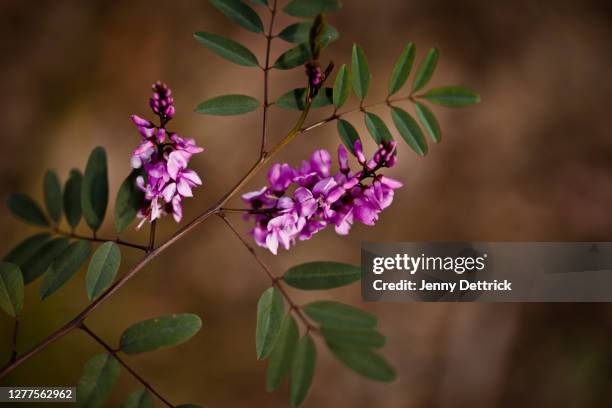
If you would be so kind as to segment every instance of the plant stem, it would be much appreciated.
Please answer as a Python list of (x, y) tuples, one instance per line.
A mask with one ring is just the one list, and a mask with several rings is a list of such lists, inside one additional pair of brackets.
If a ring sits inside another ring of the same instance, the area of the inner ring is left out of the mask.
[(151, 222), (150, 228), (149, 243), (147, 248), (147, 252), (149, 252), (153, 250), (155, 246), (155, 240), (156, 230), (157, 220), (155, 220)]
[(147, 247), (142, 245), (124, 241), (119, 239), (112, 239), (100, 238), (96, 236), (90, 237), (85, 236), (76, 234), (73, 232), (69, 232), (63, 231), (59, 229), (54, 229), (53, 232), (59, 235), (67, 237), (81, 240), (85, 240), (95, 242), (104, 242), (111, 241), (123, 246), (129, 247), (141, 250), (147, 252)]
[(318, 332), (318, 329), (308, 321), (308, 320), (304, 315), (301, 309), (291, 298), (284, 287), (279, 283), (282, 281), (282, 277), (276, 276), (257, 254), (254, 247), (245, 240), (232, 223), (228, 220), (222, 210), (217, 214), (236, 236), (244, 246), (251, 254), (255, 260), (267, 274), (271, 281), (272, 285), (278, 289), (290, 306), (290, 311), (294, 312), (298, 318), (305, 326), (308, 331)]
[(338, 119), (346, 115), (354, 112), (361, 111), (365, 112), (367, 108), (369, 108), (385, 104), (390, 105), (395, 102), (399, 102), (409, 100), (414, 101), (413, 95), (409, 95), (409, 96), (392, 99), (388, 99), (367, 105), (360, 106), (340, 113), (335, 112), (330, 116), (326, 118), (319, 121), (315, 122), (300, 129), (300, 133), (307, 132), (327, 123)]
[(79, 327), (85, 319), (89, 315), (118, 290), (122, 287), (152, 260), (210, 217), (218, 212), (246, 183), (288, 143), (300, 133), (310, 109), (312, 101), (308, 100), (305, 108), (294, 126), (277, 145), (273, 148), (269, 154), (259, 157), (247, 173), (225, 194), (214, 204), (182, 228), (156, 248), (146, 253), (140, 261), (133, 266), (131, 270), (120, 278), (96, 299), (71, 320), (28, 351), (0, 370), (0, 379), (2, 379), (18, 366), (48, 346), (74, 329)]
[(146, 381), (138, 374), (121, 358), (116, 354), (118, 354), (117, 350), (116, 350), (111, 347), (103, 340), (84, 324), (81, 324), (79, 327), (103, 347), (137, 380), (147, 389), (166, 405), (169, 407), (173, 408), (174, 406), (158, 392)]
[(272, 36), (272, 32), (277, 8), (277, 0), (273, 0), (273, 4), (270, 10), (271, 16), (267, 35), (266, 36), (266, 48), (265, 65), (263, 70), (264, 80), (264, 93), (263, 110), (262, 131), (260, 152), (260, 156), (265, 156), (265, 150), (267, 129), (269, 102), (269, 88), (268, 84), (269, 82), (270, 60)]

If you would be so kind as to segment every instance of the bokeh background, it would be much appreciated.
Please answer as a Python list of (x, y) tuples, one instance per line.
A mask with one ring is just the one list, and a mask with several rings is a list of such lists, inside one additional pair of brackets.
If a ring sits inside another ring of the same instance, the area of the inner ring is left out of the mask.
[[(358, 262), (360, 241), (445, 240), (612, 240), (612, 154), (609, 120), (611, 94), (612, 30), (609, 1), (345, 0), (343, 11), (329, 18), (342, 35), (326, 54), (338, 65), (349, 60), (352, 41), (364, 46), (374, 76), (370, 102), (384, 99), (389, 71), (406, 42), (416, 41), (419, 60), (431, 46), (441, 49), (440, 64), (431, 85), (463, 84), (480, 90), (483, 104), (464, 110), (436, 109), (443, 131), (443, 143), (432, 147), (427, 158), (419, 158), (402, 145), (399, 164), (389, 173), (406, 183), (374, 229), (356, 224), (350, 236), (342, 238), (328, 230), (276, 257), (260, 250), (260, 254), (278, 275), (294, 264), (314, 260)], [(174, 88), (178, 114), (171, 127), (195, 139), (207, 150), (192, 161), (206, 183), (186, 205), (187, 221), (206, 208), (233, 184), (257, 156), (261, 118), (256, 113), (229, 119), (197, 115), (192, 109), (201, 101), (224, 93), (262, 94), (262, 71), (229, 64), (194, 41), (192, 32), (203, 29), (233, 37), (263, 57), (264, 39), (232, 24), (204, 0), (148, 1), (69, 0), (35, 1), (3, 0), (0, 4), (1, 161), (0, 197), (20, 190), (40, 199), (44, 170), (55, 169), (64, 180), (72, 167), (83, 167), (91, 148), (102, 144), (108, 151), (112, 195), (129, 170), (129, 154), (139, 139), (128, 114), (148, 115), (149, 84), (161, 78)], [(363, 304), (358, 285), (326, 293), (294, 293), (299, 303), (322, 297), (353, 303), (380, 315), (382, 329), (390, 338), (384, 353), (398, 369), (399, 379), (389, 386), (370, 382), (345, 369), (320, 346), (317, 373), (306, 407), (603, 407), (612, 405), (612, 307), (605, 304)], [(88, 319), (89, 326), (113, 344), (124, 328), (142, 319), (173, 312), (196, 312), (203, 318), (203, 329), (193, 340), (179, 347), (126, 358), (174, 403), (193, 402), (209, 407), (288, 407), (287, 388), (271, 394), (265, 392), (265, 364), (254, 360), (255, 302), (269, 282), (244, 248), (218, 219), (211, 219), (163, 254)], [(76, 385), (84, 361), (102, 350), (84, 334), (74, 331), (14, 371), (1, 385)], [(36, 298), (40, 280), (28, 287), (18, 349), (27, 350), (87, 305), (82, 273), (58, 293), (42, 303)], [(334, 150), (339, 141), (332, 123), (299, 137), (278, 159), (294, 164), (319, 147)], [(0, 218), (2, 254), (35, 230), (13, 219), (6, 210)], [(273, 97), (304, 82), (301, 69), (271, 73)], [(272, 107), (271, 140), (278, 139), (294, 122), (296, 114)], [(127, 393), (140, 387), (125, 371), (108, 406), (119, 406)], [(0, 315), (0, 361), (8, 360), (11, 320)], [(160, 239), (169, 236), (177, 227), (169, 218), (161, 224)], [(140, 254), (123, 250), (123, 272)], [(146, 233), (128, 232), (124, 238), (146, 242)], [(365, 133), (361, 113), (347, 117)], [(253, 190), (265, 182), (263, 173), (248, 185)], [(273, 50), (274, 58), (288, 46), (277, 40)], [(100, 235), (113, 236), (111, 216)], [(283, 15), (276, 27), (287, 26), (291, 20)], [(235, 216), (235, 222), (246, 233), (248, 226)], [(389, 120), (385, 107), (374, 110)]]

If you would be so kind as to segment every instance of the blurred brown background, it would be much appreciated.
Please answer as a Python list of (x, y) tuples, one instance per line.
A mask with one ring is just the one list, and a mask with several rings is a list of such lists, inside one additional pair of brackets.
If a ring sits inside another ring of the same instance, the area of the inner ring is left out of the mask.
[[(370, 101), (384, 99), (390, 69), (405, 43), (415, 41), (419, 60), (432, 45), (440, 48), (442, 58), (431, 85), (465, 84), (481, 91), (483, 104), (464, 110), (437, 109), (445, 139), (422, 160), (401, 144), (400, 161), (390, 174), (406, 182), (375, 228), (358, 226), (344, 239), (328, 230), (276, 257), (259, 251), (278, 275), (291, 265), (310, 260), (359, 261), (359, 241), (444, 240), (612, 240), (612, 144), (609, 131), (612, 49), (611, 3), (593, 1), (345, 0), (343, 11), (329, 18), (342, 35), (327, 53), (338, 65), (349, 60), (352, 41), (364, 46), (374, 75)], [(256, 157), (259, 141), (260, 114), (232, 118), (206, 117), (192, 112), (201, 100), (226, 93), (262, 94), (261, 71), (229, 64), (194, 41), (192, 31), (206, 30), (228, 35), (247, 45), (262, 58), (264, 39), (231, 24), (205, 1), (24, 1), (4, 0), (0, 4), (2, 57), (0, 68), (2, 143), (0, 197), (19, 190), (41, 198), (42, 175), (47, 168), (56, 170), (64, 181), (71, 167), (83, 168), (89, 151), (98, 144), (107, 147), (112, 195), (129, 169), (129, 154), (140, 138), (128, 119), (131, 112), (148, 116), (149, 84), (161, 78), (174, 89), (178, 113), (172, 128), (197, 139), (207, 150), (192, 161), (206, 183), (186, 205), (186, 219), (192, 218), (220, 196), (245, 172)], [(345, 369), (322, 347), (308, 407), (603, 407), (612, 405), (612, 307), (605, 304), (362, 304), (358, 285), (327, 293), (294, 294), (301, 303), (321, 296), (350, 302), (377, 313), (390, 342), (383, 352), (398, 369), (399, 379), (389, 386), (370, 382)], [(203, 319), (203, 330), (184, 346), (127, 358), (129, 362), (174, 403), (195, 402), (210, 407), (288, 407), (287, 388), (269, 395), (264, 389), (265, 365), (254, 360), (255, 301), (269, 283), (247, 252), (218, 219), (211, 219), (149, 266), (88, 319), (89, 325), (112, 344), (127, 326), (148, 317), (174, 312), (197, 312)], [(74, 331), (14, 371), (1, 385), (75, 385), (85, 360), (103, 350), (82, 333)], [(36, 297), (40, 280), (29, 287), (18, 348), (27, 350), (87, 305), (82, 273), (56, 295), (41, 303)], [(278, 158), (295, 164), (319, 146), (334, 150), (338, 141), (333, 123), (301, 136)], [(2, 254), (34, 230), (11, 218), (5, 210), (0, 220)], [(299, 70), (271, 73), (273, 97), (302, 84), (303, 73)], [(271, 139), (278, 138), (295, 120), (295, 113), (272, 108)], [(140, 387), (125, 371), (109, 405), (118, 407), (127, 393)], [(12, 321), (0, 316), (0, 361), (7, 360)], [(169, 218), (162, 223), (161, 238), (169, 236), (177, 227)], [(140, 255), (124, 249), (123, 271)], [(356, 112), (348, 117), (364, 133), (363, 118)], [(146, 233), (129, 232), (125, 238), (145, 242)], [(110, 207), (103, 235), (113, 236)], [(248, 188), (257, 188), (265, 181), (262, 173)], [(274, 57), (287, 46), (278, 40), (273, 51)], [(276, 32), (291, 21), (282, 16)], [(235, 222), (246, 232), (248, 226), (235, 216)], [(375, 110), (389, 120), (386, 108)]]

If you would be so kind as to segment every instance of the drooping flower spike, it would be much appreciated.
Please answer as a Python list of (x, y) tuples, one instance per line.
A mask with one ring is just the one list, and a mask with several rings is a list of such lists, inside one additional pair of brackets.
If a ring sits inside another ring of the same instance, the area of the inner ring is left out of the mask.
[[(354, 146), (355, 154), (362, 168), (355, 173), (349, 168), (348, 153), (343, 144), (338, 147), (339, 172), (331, 174), (331, 155), (324, 149), (314, 151), (309, 161), (303, 161), (299, 168), (294, 168), (287, 164), (276, 164), (271, 167), (268, 174), (268, 185), (259, 190), (244, 194), (242, 198), (251, 208), (246, 217), (255, 219), (255, 225), (251, 232), (257, 245), (269, 249), (272, 253), (277, 254), (279, 245), (288, 250), (298, 240), (305, 240), (332, 224), (339, 235), (347, 235), (355, 220), (371, 226), (377, 221), (380, 213), (392, 203), (394, 190), (402, 187), (402, 183), (378, 173), (380, 169), (391, 167), (396, 163), (395, 149), (397, 144), (393, 141), (381, 143), (371, 160), (366, 159), (359, 139)], [(288, 192), (291, 186), (295, 187), (293, 193)]]
[(152, 110), (160, 119), (160, 125), (156, 126), (153, 122), (135, 115), (130, 116), (142, 137), (140, 145), (134, 150), (131, 160), (131, 164), (134, 169), (143, 169), (144, 175), (137, 177), (137, 185), (145, 194), (145, 204), (140, 210), (137, 216), (141, 219), (138, 229), (147, 221), (151, 222), (167, 214), (171, 214), (177, 223), (182, 219), (182, 199), (193, 196), (192, 189), (202, 184), (201, 179), (195, 171), (188, 168), (189, 161), (193, 155), (202, 152), (203, 148), (197, 146), (193, 139), (185, 139), (173, 132), (166, 131), (166, 124), (174, 117), (175, 111), (174, 102), (171, 89), (165, 84), (158, 82), (152, 86), (154, 92), (150, 100), (150, 106)]

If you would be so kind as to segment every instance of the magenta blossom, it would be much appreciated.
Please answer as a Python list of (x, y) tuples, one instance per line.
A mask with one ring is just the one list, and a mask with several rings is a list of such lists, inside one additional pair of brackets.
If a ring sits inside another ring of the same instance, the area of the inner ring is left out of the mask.
[[(339, 235), (347, 235), (355, 220), (367, 225), (374, 225), (382, 211), (392, 203), (394, 190), (401, 187), (402, 183), (378, 173), (379, 169), (391, 167), (396, 163), (395, 149), (397, 144), (393, 141), (381, 143), (371, 160), (367, 160), (363, 152), (361, 142), (357, 140), (353, 150), (362, 169), (354, 173), (350, 169), (347, 150), (342, 144), (338, 148), (339, 173), (331, 174), (331, 155), (325, 150), (316, 150), (308, 161), (303, 161), (299, 169), (292, 168), (289, 164), (274, 164), (268, 174), (269, 185), (259, 190), (242, 195), (245, 202), (252, 207), (246, 218), (255, 217), (255, 226), (251, 232), (257, 245), (269, 249), (272, 253), (277, 254), (279, 246), (289, 249), (297, 240), (305, 240), (332, 224)], [(287, 193), (292, 184), (295, 188), (292, 194)]]
[(132, 167), (136, 169), (142, 168), (144, 175), (137, 177), (137, 185), (145, 194), (145, 203), (137, 215), (141, 219), (138, 228), (146, 221), (152, 222), (166, 214), (172, 214), (177, 223), (182, 219), (182, 199), (193, 196), (192, 189), (202, 184), (201, 179), (195, 171), (188, 168), (189, 162), (193, 155), (202, 152), (203, 148), (197, 146), (193, 139), (184, 139), (175, 133), (166, 131), (166, 124), (175, 114), (174, 102), (170, 88), (165, 84), (158, 82), (153, 85), (154, 94), (150, 99), (151, 110), (160, 118), (160, 125), (156, 126), (153, 122), (135, 115), (131, 118), (142, 137), (142, 141), (132, 154), (131, 163)]

